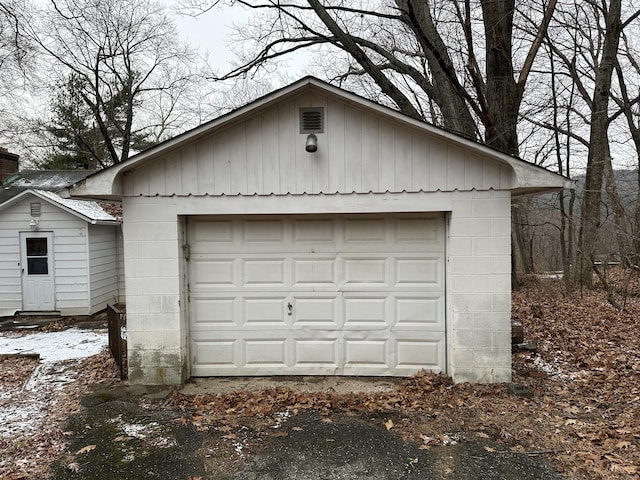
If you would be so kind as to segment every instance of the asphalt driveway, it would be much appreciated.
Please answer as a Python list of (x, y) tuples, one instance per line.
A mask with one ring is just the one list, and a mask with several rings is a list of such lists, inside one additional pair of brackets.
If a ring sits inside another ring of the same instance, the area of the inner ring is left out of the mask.
[(70, 454), (58, 461), (54, 467), (55, 480), (86, 479), (128, 479), (157, 478), (165, 480), (211, 479), (242, 480), (434, 479), (534, 480), (561, 479), (552, 469), (537, 458), (513, 452), (487, 440), (461, 441), (422, 449), (381, 425), (361, 417), (342, 415), (330, 419), (316, 411), (304, 411), (283, 419), (247, 449), (226, 429), (209, 430), (199, 429), (197, 424), (185, 420), (184, 413), (164, 407), (168, 392), (154, 393), (143, 388), (121, 387), (107, 391), (96, 392), (83, 398), (84, 411), (70, 418), (67, 427)]

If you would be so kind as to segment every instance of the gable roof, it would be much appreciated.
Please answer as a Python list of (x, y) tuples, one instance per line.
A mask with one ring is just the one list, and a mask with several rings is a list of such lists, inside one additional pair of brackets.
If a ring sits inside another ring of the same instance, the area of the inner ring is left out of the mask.
[(92, 224), (105, 225), (116, 225), (120, 223), (118, 219), (105, 211), (97, 202), (93, 201), (64, 198), (56, 193), (50, 191), (35, 189), (26, 189), (0, 203), (0, 210), (2, 210), (16, 204), (28, 195), (33, 195), (74, 215)]
[(306, 77), (300, 80), (260, 98), (246, 105), (159, 144), (131, 157), (127, 160), (91, 175), (75, 184), (70, 190), (71, 195), (75, 197), (111, 200), (120, 200), (122, 196), (121, 186), (118, 181), (120, 174), (142, 165), (198, 139), (243, 120), (279, 102), (308, 90), (334, 96), (347, 103), (374, 111), (390, 120), (407, 125), (444, 140), (487, 156), (511, 169), (514, 175), (516, 186), (511, 190), (513, 195), (539, 193), (573, 187), (573, 181), (518, 158), (503, 153), (464, 137), (407, 116), (397, 111), (336, 87), (313, 77)]
[(52, 191), (57, 192), (65, 189), (96, 172), (95, 170), (78, 170), (70, 171), (48, 170), (24, 170), (5, 179), (0, 188), (0, 204), (26, 190), (33, 189)]

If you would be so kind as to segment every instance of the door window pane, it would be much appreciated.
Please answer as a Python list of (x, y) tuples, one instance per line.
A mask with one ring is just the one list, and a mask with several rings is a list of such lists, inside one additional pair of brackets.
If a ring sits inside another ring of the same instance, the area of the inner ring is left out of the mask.
[(47, 238), (26, 238), (27, 271), (29, 275), (48, 275), (48, 245)]
[(46, 256), (48, 252), (47, 251), (47, 238), (26, 238), (26, 244), (27, 256)]
[(48, 264), (47, 257), (34, 257), (32, 258), (27, 258), (28, 268), (28, 275), (48, 275)]

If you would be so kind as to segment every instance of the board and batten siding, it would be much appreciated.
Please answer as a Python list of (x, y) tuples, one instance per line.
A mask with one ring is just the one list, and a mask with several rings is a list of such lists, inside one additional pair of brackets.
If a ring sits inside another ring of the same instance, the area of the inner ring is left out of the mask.
[(117, 303), (119, 300), (118, 285), (118, 262), (115, 261), (117, 254), (117, 228), (110, 226), (103, 226), (89, 225), (89, 270), (90, 312), (94, 313), (106, 308), (107, 303)]
[[(123, 191), (126, 196), (147, 195), (252, 195), (320, 193), (367, 193), (505, 189), (512, 188), (512, 170), (493, 160), (412, 127), (325, 95), (310, 93), (283, 101), (246, 119), (227, 125), (199, 140), (125, 173), (123, 177)], [(299, 133), (299, 107), (325, 107), (325, 133), (318, 134), (318, 151), (312, 154), (305, 152), (306, 135)]]

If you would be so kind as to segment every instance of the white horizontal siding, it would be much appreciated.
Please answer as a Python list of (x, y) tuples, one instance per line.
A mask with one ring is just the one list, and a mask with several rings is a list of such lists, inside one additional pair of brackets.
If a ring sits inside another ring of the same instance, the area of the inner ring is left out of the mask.
[(87, 274), (86, 237), (87, 233), (85, 221), (35, 196), (27, 196), (20, 199), (14, 204), (0, 211), (0, 315), (10, 315), (22, 309), (22, 296), (19, 231), (30, 231), (30, 202), (37, 202), (41, 203), (38, 231), (53, 231), (53, 261), (55, 281), (55, 308), (63, 314), (85, 314), (89, 313)]
[[(304, 193), (401, 192), (507, 189), (513, 185), (509, 169), (490, 159), (414, 128), (325, 95), (308, 93), (282, 102), (246, 120), (213, 132), (208, 136), (127, 173), (123, 177), (125, 195), (236, 195)], [(323, 106), (325, 110), (325, 133), (318, 134), (318, 151), (312, 155), (303, 148), (307, 136), (299, 133), (298, 109), (309, 106)]]
[(91, 297), (91, 314), (104, 309), (109, 302), (117, 302), (119, 298), (118, 285), (117, 244), (117, 228), (110, 226), (89, 226), (89, 252), (90, 272), (89, 277)]
[(0, 211), (0, 316), (12, 315), (22, 309), (22, 294), (19, 238), (18, 231), (29, 230), (29, 202), (26, 201), (15, 207), (8, 207)]

